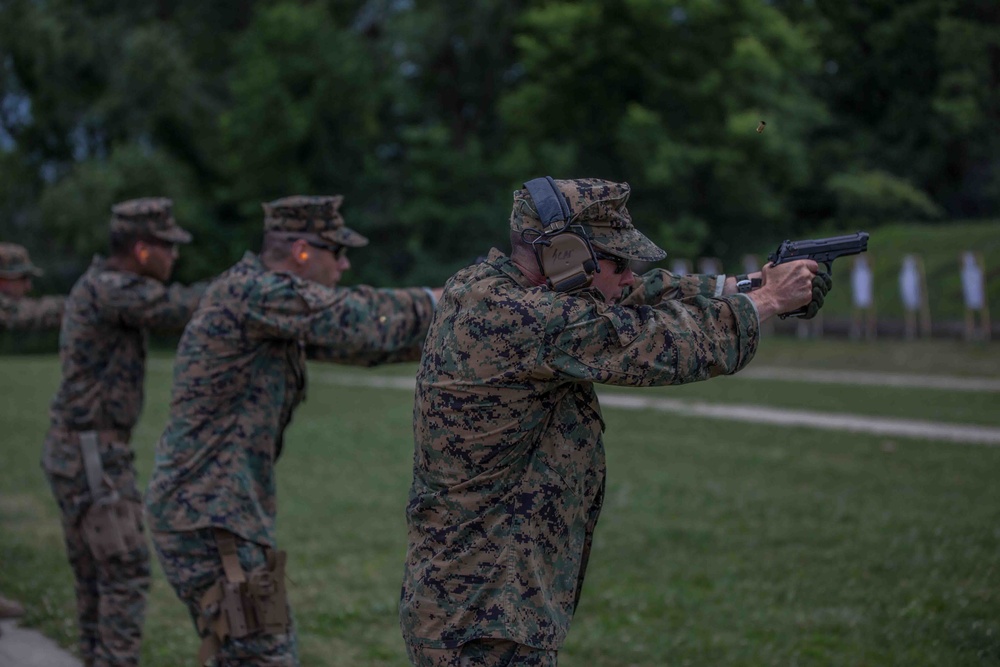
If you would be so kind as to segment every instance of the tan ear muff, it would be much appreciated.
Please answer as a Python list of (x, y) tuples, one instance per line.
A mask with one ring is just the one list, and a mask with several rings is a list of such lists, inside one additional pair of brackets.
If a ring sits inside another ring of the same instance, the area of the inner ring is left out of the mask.
[(586, 239), (575, 233), (564, 232), (549, 237), (549, 244), (540, 248), (540, 265), (550, 288), (556, 291), (567, 292), (585, 288), (591, 284), (593, 275), (597, 268), (592, 252)]
[(598, 269), (596, 258), (588, 238), (584, 235), (582, 227), (570, 224), (573, 216), (568, 202), (550, 176), (528, 180), (524, 185), (532, 199), (543, 230), (531, 243), (535, 250), (541, 271), (547, 277), (547, 286), (556, 291), (567, 292), (584, 288), (591, 284), (593, 275)]
[(299, 257), (300, 260), (304, 261), (308, 259), (308, 253), (303, 251), (304, 252), (300, 252)]
[(139, 258), (141, 263), (145, 264), (148, 260), (149, 254), (149, 250), (145, 248), (139, 249)]

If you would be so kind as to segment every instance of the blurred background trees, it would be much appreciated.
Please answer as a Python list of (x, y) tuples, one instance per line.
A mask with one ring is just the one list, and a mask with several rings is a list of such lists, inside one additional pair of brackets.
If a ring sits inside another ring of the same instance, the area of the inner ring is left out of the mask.
[(438, 282), (494, 245), (505, 245), (511, 191), (531, 176), (595, 176), (630, 181), (635, 191), (629, 208), (643, 229), (675, 256), (714, 255), (734, 262), (745, 250), (761, 251), (779, 237), (903, 220), (943, 224), (955, 219), (996, 216), (1000, 201), (1000, 4), (992, 0), (527, 0), (383, 0), (131, 3), (112, 0), (0, 0), (0, 238), (26, 243), (50, 272), (49, 287), (64, 288), (104, 246), (110, 203), (133, 196), (166, 195), (175, 199), (178, 218), (197, 235), (178, 268), (180, 279), (201, 278), (219, 271), (259, 242), (262, 202), (289, 194), (344, 193), (348, 222), (374, 240), (354, 269), (354, 279), (377, 284)]

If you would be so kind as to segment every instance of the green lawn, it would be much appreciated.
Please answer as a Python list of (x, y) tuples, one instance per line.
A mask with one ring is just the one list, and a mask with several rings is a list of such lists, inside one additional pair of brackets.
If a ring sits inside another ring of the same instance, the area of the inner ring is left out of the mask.
[[(738, 424), (606, 408), (609, 487), (584, 594), (560, 663), (567, 666), (694, 665), (1000, 665), (1000, 449), (819, 431)], [(291, 428), (279, 470), (279, 540), (289, 552), (290, 594), (298, 623), (304, 666), (406, 665), (395, 613), (405, 541), (403, 514), (411, 466), (411, 396), (408, 391), (343, 388), (315, 381)], [(70, 647), (75, 637), (71, 580), (54, 506), (38, 464), (47, 406), (59, 376), (54, 356), (0, 358), (0, 421), (4, 426), (4, 464), (0, 469), (0, 590), (29, 607), (28, 622)], [(650, 390), (668, 396), (957, 421), (996, 425), (996, 394), (843, 387), (727, 378), (693, 386)], [(937, 344), (875, 347), (846, 343), (812, 343), (766, 340), (755, 363), (1000, 376), (1000, 347)], [(142, 664), (153, 667), (194, 663), (195, 634), (184, 611), (156, 567)], [(147, 379), (147, 408), (135, 438), (139, 474), (149, 475), (153, 445), (166, 418), (170, 370), (158, 362)], [(412, 377), (413, 365), (389, 370)]]

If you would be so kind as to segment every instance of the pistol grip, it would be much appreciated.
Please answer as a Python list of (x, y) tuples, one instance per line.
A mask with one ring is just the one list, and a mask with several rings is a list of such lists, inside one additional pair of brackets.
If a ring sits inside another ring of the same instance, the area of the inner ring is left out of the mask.
[(801, 318), (807, 311), (807, 306), (785, 313), (778, 314), (781, 321), (790, 317)]

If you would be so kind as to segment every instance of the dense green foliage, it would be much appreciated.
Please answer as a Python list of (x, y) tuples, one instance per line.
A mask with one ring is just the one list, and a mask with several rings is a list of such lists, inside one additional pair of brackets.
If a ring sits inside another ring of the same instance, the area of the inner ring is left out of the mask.
[(993, 216), (1000, 207), (1000, 7), (994, 0), (549, 0), (529, 3), (518, 0), (362, 0), (127, 3), (101, 0), (1, 0), (0, 5), (0, 238), (23, 241), (52, 272), (45, 287), (65, 288), (104, 241), (109, 204), (123, 198), (161, 193), (175, 198), (179, 219), (197, 235), (178, 269), (183, 280), (207, 276), (225, 267), (259, 239), (261, 201), (293, 193), (344, 193), (349, 222), (374, 239), (352, 275), (369, 283), (437, 282), (505, 238), (510, 191), (535, 174), (626, 179), (636, 188), (631, 207), (638, 223), (675, 256), (716, 255), (732, 261), (763, 238), (805, 233), (821, 225), (874, 227), (888, 220), (942, 220)]
[[(573, 666), (758, 665), (985, 665), (1000, 662), (1000, 561), (998, 448), (709, 420), (605, 407), (609, 481), (584, 593), (559, 664)], [(280, 545), (289, 551), (289, 590), (299, 629), (303, 664), (329, 667), (406, 665), (396, 612), (406, 543), (404, 512), (412, 464), (412, 391), (338, 385), (343, 376), (371, 378), (371, 372), (316, 365), (310, 367), (310, 398), (296, 414), (278, 470)], [(0, 385), (0, 421), (5, 425), (4, 464), (0, 469), (0, 591), (25, 603), (28, 623), (70, 647), (75, 637), (72, 579), (63, 549), (58, 513), (37, 463), (47, 421), (45, 406), (59, 379), (58, 360), (50, 356), (1, 359), (0, 374), (21, 380)], [(627, 392), (728, 404), (755, 404), (996, 426), (995, 394), (760, 381), (737, 376), (679, 387)], [(755, 363), (902, 371), (995, 373), (1000, 364), (999, 350), (940, 342), (902, 345), (803, 342), (765, 339)], [(155, 565), (142, 662), (152, 667), (192, 664), (198, 641), (186, 612)], [(146, 410), (133, 438), (139, 475), (145, 481), (169, 405), (170, 359), (157, 358), (149, 366)], [(406, 364), (384, 372), (412, 377), (415, 367)]]

